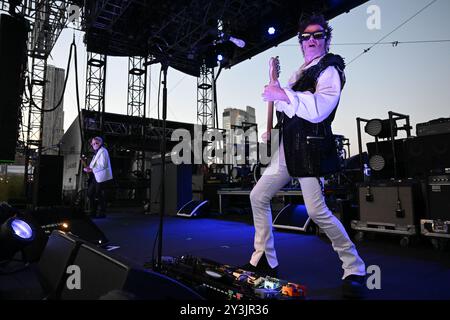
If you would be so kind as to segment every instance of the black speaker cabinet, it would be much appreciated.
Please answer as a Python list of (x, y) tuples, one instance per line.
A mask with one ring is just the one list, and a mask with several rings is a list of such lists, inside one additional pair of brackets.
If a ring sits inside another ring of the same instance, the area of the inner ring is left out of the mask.
[(450, 175), (443, 175), (439, 176), (430, 176), (428, 180), (428, 219), (450, 221)]
[(406, 156), (408, 160), (407, 163), (406, 161), (408, 177), (415, 178), (420, 178), (429, 176), (431, 174), (443, 174), (446, 168), (450, 168), (450, 133), (442, 134), (415, 137), (407, 139), (406, 138), (405, 145)]
[(38, 171), (35, 175), (36, 178), (34, 182), (34, 202), (36, 206), (50, 206), (59, 205), (62, 203), (63, 165), (64, 160), (63, 156), (53, 155), (41, 155), (38, 161)]
[[(166, 159), (165, 175), (164, 179), (165, 183), (165, 214), (175, 216), (180, 208), (192, 199), (192, 165), (183, 164), (177, 165), (171, 162), (170, 158)], [(152, 159), (151, 180), (151, 213), (160, 213), (162, 182), (161, 172), (161, 159)]]
[[(177, 281), (162, 274), (140, 268), (133, 263), (98, 247), (89, 244), (75, 237), (55, 230), (50, 237), (38, 266), (41, 282), (49, 294), (49, 298), (68, 300), (127, 300), (132, 299), (171, 300), (198, 300), (202, 298), (199, 294)], [(72, 270), (79, 270), (79, 287), (72, 287), (67, 284), (72, 281), (70, 277), (75, 276), (77, 271)]]
[(78, 207), (54, 206), (51, 207), (44, 207), (38, 208), (32, 211), (31, 214), (45, 232), (49, 234), (54, 230), (64, 223), (68, 226), (64, 227), (64, 231), (68, 232), (87, 242), (97, 245), (106, 245), (109, 241), (104, 233), (91, 218), (87, 217)]
[(404, 182), (396, 181), (392, 182), (364, 183), (358, 185), (359, 203), (359, 219), (364, 222), (376, 224), (389, 224), (393, 226), (418, 226), (420, 218), (424, 216), (425, 211), (424, 200), (421, 190), (421, 185), (419, 181), (410, 181)]
[[(394, 178), (394, 154), (392, 148), (392, 141), (380, 141), (377, 143), (375, 142), (367, 143), (368, 156), (370, 165), (371, 159), (376, 155), (380, 155), (384, 160), (385, 164), (383, 169), (378, 171), (372, 168), (371, 173), (371, 177), (374, 179), (389, 179)], [(405, 157), (404, 146), (404, 139), (399, 139), (394, 142), (395, 147), (395, 151), (397, 163), (396, 167), (397, 171), (397, 178), (404, 178), (406, 175)]]
[(1, 139), (0, 156), (0, 162), (14, 162), (15, 158), (15, 153), (18, 135), (21, 98), (25, 82), (23, 77), (26, 63), (26, 44), (28, 28), (28, 24), (24, 18), (11, 16), (6, 14), (0, 14), (0, 71), (0, 135)]
[(60, 291), (57, 286), (61, 285), (66, 273), (67, 268), (73, 261), (76, 253), (76, 249), (79, 247), (80, 243), (78, 238), (72, 235), (64, 233), (60, 231), (53, 231), (48, 240), (45, 248), (40, 258), (38, 265), (38, 276), (43, 289), (46, 294), (54, 298), (58, 291)]

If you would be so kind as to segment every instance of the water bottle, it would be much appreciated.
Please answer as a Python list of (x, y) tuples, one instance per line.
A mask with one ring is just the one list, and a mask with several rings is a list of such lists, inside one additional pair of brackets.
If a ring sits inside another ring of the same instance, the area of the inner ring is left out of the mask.
[(369, 166), (365, 163), (364, 166), (364, 181), (368, 181), (370, 180), (371, 170)]

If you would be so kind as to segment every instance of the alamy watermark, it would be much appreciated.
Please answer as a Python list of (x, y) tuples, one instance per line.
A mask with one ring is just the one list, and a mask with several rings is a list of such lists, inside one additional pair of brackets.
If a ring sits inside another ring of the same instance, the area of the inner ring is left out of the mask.
[(375, 289), (380, 290), (381, 288), (381, 268), (377, 265), (371, 265), (367, 267), (367, 271), (368, 276), (366, 281), (366, 285), (369, 290), (373, 290)]
[(69, 23), (72, 23), (76, 25), (78, 25), (80, 19), (81, 13), (81, 9), (79, 6), (72, 4), (67, 7), (68, 20), (67, 18), (67, 22)]
[(270, 163), (271, 156), (277, 152), (279, 144), (279, 130), (275, 129), (271, 130), (271, 141), (270, 146), (266, 143), (258, 143), (257, 132), (253, 127), (245, 131), (242, 129), (232, 129), (228, 130), (210, 129), (202, 132), (200, 125), (194, 125), (194, 137), (191, 136), (191, 131), (184, 129), (178, 129), (174, 130), (171, 136), (171, 141), (179, 141), (171, 150), (171, 159), (174, 164), (200, 164), (204, 163), (211, 164), (234, 164), (238, 165), (243, 164), (255, 164), (260, 163), (265, 165)]
[(381, 28), (381, 8), (377, 5), (371, 5), (367, 7), (367, 11), (366, 11), (369, 16), (367, 19), (366, 24), (368, 29), (371, 30), (380, 30)]
[(68, 276), (66, 281), (66, 285), (69, 290), (81, 290), (81, 268), (77, 265), (69, 265), (67, 268), (66, 273), (70, 276)]

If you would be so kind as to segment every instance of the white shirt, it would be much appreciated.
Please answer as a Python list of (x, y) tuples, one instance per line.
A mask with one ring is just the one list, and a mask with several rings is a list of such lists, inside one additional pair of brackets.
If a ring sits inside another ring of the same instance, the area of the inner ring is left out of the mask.
[(89, 166), (92, 170), (94, 174), (95, 178), (98, 183), (104, 182), (113, 179), (109, 155), (108, 151), (103, 147), (99, 148), (94, 157), (91, 161)]
[(316, 91), (312, 93), (308, 91), (300, 92), (292, 90), (292, 87), (300, 77), (302, 72), (315, 65), (321, 60), (323, 56), (315, 59), (307, 66), (303, 65), (292, 75), (289, 81), (288, 86), (283, 89), (288, 97), (290, 102), (280, 101), (275, 101), (275, 106), (277, 111), (285, 113), (290, 119), (295, 115), (313, 123), (318, 123), (326, 119), (336, 107), (340, 98), (341, 88), (341, 83), (339, 74), (335, 67), (330, 66), (323, 71), (317, 80)]

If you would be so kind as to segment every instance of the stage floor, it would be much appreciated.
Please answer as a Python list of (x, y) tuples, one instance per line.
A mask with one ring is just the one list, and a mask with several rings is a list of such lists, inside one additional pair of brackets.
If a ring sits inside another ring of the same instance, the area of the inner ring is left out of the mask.
[[(367, 299), (372, 300), (414, 300), (418, 299), (431, 300), (450, 299), (450, 253), (434, 250), (429, 240), (404, 248), (399, 245), (399, 237), (377, 237), (356, 244), (360, 254), (367, 266), (374, 265), (379, 266), (381, 273), (381, 289), (368, 290)], [(174, 256), (189, 255), (209, 259), (233, 266), (238, 266), (247, 263), (252, 252), (254, 231), (251, 216), (223, 216), (188, 218), (166, 216), (164, 221), (163, 238), (163, 256)], [(338, 257), (326, 237), (285, 230), (275, 230), (274, 234), (279, 263), (279, 278), (292, 282), (306, 285), (308, 289), (308, 300), (341, 300), (341, 281), (342, 271)], [(110, 245), (121, 246), (113, 252), (141, 264), (151, 261), (159, 219), (159, 215), (147, 215), (129, 210), (122, 210), (118, 212), (109, 212), (106, 219), (93, 219), (110, 241)], [(0, 276), (0, 299), (40, 299), (42, 294), (35, 271), (37, 266), (33, 265), (25, 270), (13, 274)]]

